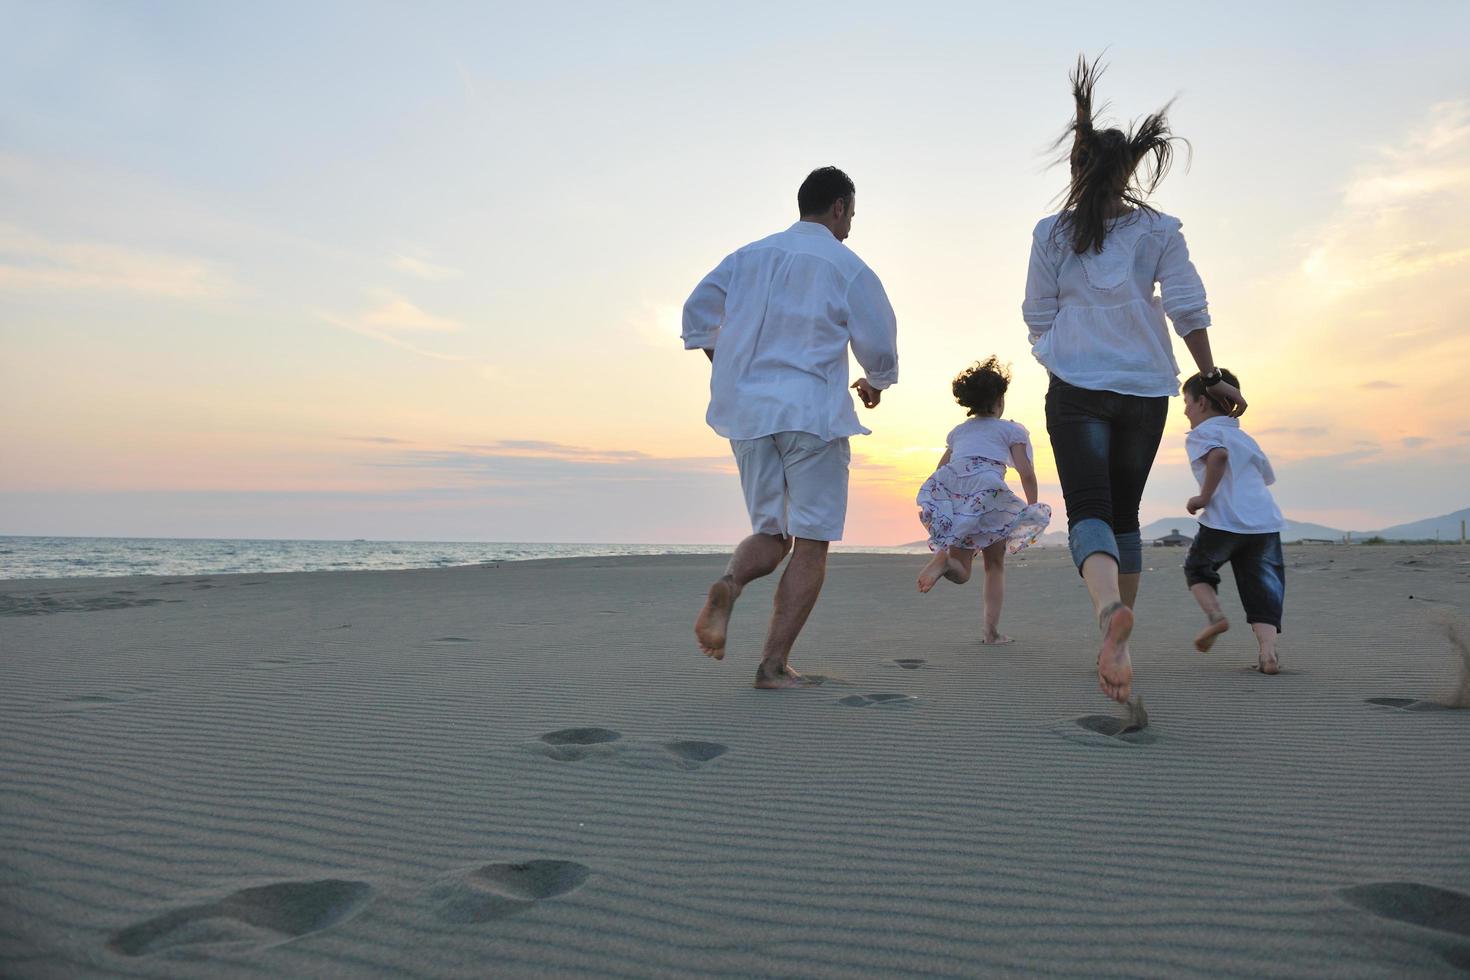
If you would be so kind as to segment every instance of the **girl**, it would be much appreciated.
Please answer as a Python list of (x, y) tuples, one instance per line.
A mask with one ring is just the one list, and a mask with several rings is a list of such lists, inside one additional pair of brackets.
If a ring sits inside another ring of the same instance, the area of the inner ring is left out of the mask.
[[(951, 387), (956, 400), (971, 418), (951, 431), (946, 439), (947, 447), (934, 474), (926, 480), (918, 492), (919, 518), (927, 530), (933, 557), (918, 575), (918, 592), (927, 593), (941, 577), (961, 585), (969, 580), (975, 550), (982, 551), (985, 574), (984, 644), (1004, 644), (1012, 641), (997, 631), (1004, 591), (1004, 557), (1008, 549), (1013, 555), (1033, 543), (1050, 522), (1050, 507), (1037, 503), (1037, 484), (1028, 432), (1021, 424), (1000, 418), (1011, 374), (993, 356), (956, 376)], [(1006, 486), (1004, 478), (1008, 466), (1016, 467), (1026, 498), (1026, 505)]]
[(1033, 352), (1050, 374), (1046, 418), (1067, 510), (1070, 552), (1089, 591), (1103, 638), (1097, 662), (1101, 690), (1119, 702), (1128, 700), (1133, 676), (1128, 645), (1142, 564), (1138, 511), (1142, 493), (1162, 436), (1169, 396), (1178, 393), (1178, 372), (1165, 322), (1166, 314), (1189, 351), (1210, 394), (1233, 418), (1245, 412), (1246, 401), (1215, 367), (1206, 328), (1210, 326), (1205, 290), (1188, 256), (1179, 220), (1152, 209), (1145, 200), (1166, 174), (1172, 158), (1172, 140), (1163, 110), (1147, 117), (1132, 132), (1095, 128), (1092, 106), (1093, 89), (1102, 69), (1080, 57), (1071, 79), (1076, 114), (1056, 146), (1069, 141), (1070, 182), (1060, 213), (1041, 219), (1034, 231), (1023, 308)]

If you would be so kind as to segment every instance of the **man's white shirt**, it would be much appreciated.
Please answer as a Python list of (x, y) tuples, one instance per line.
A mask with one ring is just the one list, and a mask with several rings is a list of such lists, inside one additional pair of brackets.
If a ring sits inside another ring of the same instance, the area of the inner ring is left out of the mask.
[(885, 389), (897, 381), (896, 317), (877, 276), (823, 225), (800, 220), (786, 230), (750, 244), (727, 256), (693, 291), (683, 309), (684, 348), (714, 350), (707, 422), (718, 434), (730, 439), (752, 439), (784, 431), (809, 432), (827, 441), (870, 431), (859, 423), (849, 386), (848, 345), (874, 389)]

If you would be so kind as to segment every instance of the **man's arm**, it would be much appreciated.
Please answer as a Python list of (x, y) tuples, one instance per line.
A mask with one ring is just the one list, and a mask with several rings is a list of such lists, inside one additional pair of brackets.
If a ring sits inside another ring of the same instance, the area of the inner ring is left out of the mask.
[(1189, 514), (1194, 514), (1209, 504), (1225, 473), (1228, 462), (1228, 450), (1222, 446), (1215, 446), (1204, 456), (1205, 474), (1199, 494), (1189, 499), (1186, 506)]
[(700, 349), (705, 351), (711, 362), (725, 314), (725, 302), (735, 263), (735, 253), (728, 256), (699, 283), (684, 304), (682, 320), (682, 338), (686, 350)]
[(864, 268), (847, 286), (848, 327), (853, 353), (866, 374), (851, 386), (858, 391), (866, 407), (877, 407), (883, 390), (898, 382), (898, 355), (896, 343), (896, 317), (880, 281), (871, 270)]

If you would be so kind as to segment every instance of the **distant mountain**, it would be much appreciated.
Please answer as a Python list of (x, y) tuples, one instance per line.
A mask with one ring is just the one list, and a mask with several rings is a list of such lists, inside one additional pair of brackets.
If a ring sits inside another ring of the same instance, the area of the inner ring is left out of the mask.
[(1422, 540), (1435, 538), (1437, 534), (1444, 541), (1458, 541), (1461, 531), (1461, 522), (1465, 521), (1470, 526), (1470, 507), (1445, 515), (1389, 527), (1372, 534), (1391, 540)]
[[(1351, 531), (1354, 542), (1377, 536), (1389, 540), (1429, 540), (1439, 536), (1442, 541), (1459, 541), (1461, 520), (1470, 525), (1470, 507), (1449, 514), (1393, 526), (1377, 531)], [(1282, 535), (1283, 542), (1296, 542), (1306, 539), (1342, 541), (1347, 531), (1309, 522), (1300, 522), (1287, 519)], [(1172, 517), (1154, 521), (1142, 527), (1141, 532), (1145, 545), (1174, 531), (1189, 537), (1197, 534), (1198, 522), (1192, 517)], [(1067, 543), (1065, 516), (1058, 507), (1052, 526), (1061, 529), (1048, 532), (1039, 539), (1038, 545), (1045, 547), (1065, 547)], [(918, 541), (915, 545), (924, 546), (926, 541)]]

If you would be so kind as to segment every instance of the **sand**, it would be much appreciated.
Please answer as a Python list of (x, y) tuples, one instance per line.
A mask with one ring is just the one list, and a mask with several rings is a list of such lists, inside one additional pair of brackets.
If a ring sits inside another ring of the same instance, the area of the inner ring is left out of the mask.
[(1262, 676), (1229, 578), (1221, 596), (1235, 626), (1204, 656), (1190, 648), (1201, 619), (1181, 580), (1179, 550), (1151, 550), (1133, 647), (1150, 726), (1118, 736), (1122, 710), (1097, 692), (1086, 595), (1061, 550), (1009, 565), (1004, 647), (980, 646), (980, 582), (914, 593), (918, 558), (835, 555), (824, 595), (791, 662), (829, 680), (815, 689), (773, 693), (750, 688), (774, 581), (753, 584), (737, 607), (725, 662), (700, 655), (689, 626), (721, 559), (695, 556), (531, 562), (448, 570), (0, 582), (0, 974), (7, 976), (565, 976), (1227, 975), (1436, 976), (1470, 969), (1470, 711), (1436, 709), (1465, 682), (1447, 627), (1470, 615), (1470, 548), (1291, 547), (1282, 675)]

